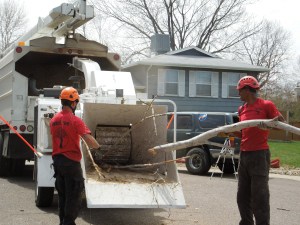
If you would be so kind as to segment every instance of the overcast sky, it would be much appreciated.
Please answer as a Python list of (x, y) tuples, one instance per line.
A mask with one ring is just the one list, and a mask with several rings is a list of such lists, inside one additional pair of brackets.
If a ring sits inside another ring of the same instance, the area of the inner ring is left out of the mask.
[[(300, 0), (259, 0), (258, 2), (248, 8), (249, 12), (253, 14), (259, 18), (263, 18), (279, 22), (282, 27), (287, 30), (291, 32), (293, 42), (296, 55), (300, 55), (300, 15), (299, 11), (300, 7)], [(25, 9), (27, 13), (28, 17), (28, 21), (31, 28), (38, 20), (38, 16), (43, 17), (47, 16), (50, 10), (64, 2), (68, 2), (65, 0), (17, 0), (24, 3)], [(89, 2), (89, 0), (86, 1)]]

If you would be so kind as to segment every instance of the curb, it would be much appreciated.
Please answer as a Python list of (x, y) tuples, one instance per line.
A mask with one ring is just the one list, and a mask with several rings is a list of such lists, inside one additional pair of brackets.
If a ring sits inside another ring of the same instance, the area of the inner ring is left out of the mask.
[[(274, 178), (281, 179), (285, 179), (297, 181), (300, 181), (300, 176), (286, 175), (282, 174), (272, 173), (272, 171), (270, 171), (269, 174), (269, 178), (274, 179)], [(184, 170), (188, 171), (187, 170), (185, 166), (186, 165), (179, 164), (178, 166), (177, 164), (177, 169)], [(208, 171), (211, 172), (222, 172), (218, 169), (214, 170), (214, 168), (212, 168)]]

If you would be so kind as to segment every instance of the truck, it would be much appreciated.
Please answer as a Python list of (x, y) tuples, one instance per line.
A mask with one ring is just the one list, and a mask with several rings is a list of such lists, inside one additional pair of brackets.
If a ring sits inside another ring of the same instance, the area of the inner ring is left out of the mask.
[[(93, 158), (84, 142), (80, 143), (83, 158), (81, 164), (85, 180), (85, 197), (88, 208), (145, 208), (170, 207), (185, 208), (185, 202), (176, 166), (174, 153), (160, 153), (153, 156), (146, 151), (153, 146), (162, 144), (167, 142), (167, 106), (151, 104), (147, 104), (147, 99), (142, 101), (137, 99), (130, 72), (120, 72), (120, 58), (118, 54), (109, 52), (107, 46), (86, 38), (74, 31), (94, 17), (94, 9), (92, 5), (87, 5), (85, 0), (81, 0), (73, 4), (64, 3), (50, 11), (49, 15), (43, 19), (39, 18), (38, 24), (4, 52), (0, 60), (0, 115), (8, 122), (9, 126), (0, 120), (0, 176), (21, 175), (26, 160), (34, 162), (35, 202), (37, 207), (46, 207), (51, 205), (55, 191), (52, 164), (52, 146), (49, 122), (54, 115), (61, 110), (61, 103), (58, 97), (62, 89), (67, 86), (72, 86), (80, 91), (80, 103), (74, 113), (84, 121), (107, 154), (106, 163), (109, 167), (102, 168), (94, 163)], [(22, 136), (28, 143), (34, 146), (38, 154), (34, 154), (26, 144), (17, 136), (16, 132)], [(153, 116), (153, 112), (162, 116)]]
[[(177, 158), (188, 156), (190, 157), (184, 160), (187, 169), (191, 174), (200, 175), (206, 174), (210, 170), (211, 166), (215, 165), (226, 174), (231, 174), (237, 171), (239, 161), (240, 145), (240, 138), (234, 138), (230, 146), (234, 148), (232, 157), (228, 152), (221, 154), (221, 159), (218, 160), (222, 148), (211, 144), (205, 144), (184, 149), (177, 150), (176, 153)], [(189, 139), (212, 129), (226, 125), (229, 125), (240, 121), (239, 120), (237, 113), (221, 112), (177, 112), (176, 116), (177, 124), (177, 129), (174, 129), (174, 113), (169, 113), (167, 139), (169, 143), (173, 142), (174, 134), (175, 130), (177, 141), (181, 141)], [(216, 136), (208, 140), (212, 143), (217, 143), (221, 145), (225, 143), (227, 137), (220, 137)], [(225, 162), (223, 159), (225, 155)]]

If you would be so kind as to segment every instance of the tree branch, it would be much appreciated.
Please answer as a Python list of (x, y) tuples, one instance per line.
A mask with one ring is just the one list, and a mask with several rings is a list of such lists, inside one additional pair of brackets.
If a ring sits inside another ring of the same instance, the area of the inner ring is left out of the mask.
[(269, 127), (277, 128), (278, 129), (282, 129), (298, 135), (300, 135), (300, 128), (295, 127), (285, 123), (277, 121), (270, 119), (272, 120), (252, 120), (244, 121), (216, 128), (208, 131), (190, 139), (173, 143), (166, 144), (164, 145), (156, 146), (148, 150), (150, 153), (154, 154), (159, 151), (163, 151), (165, 152), (182, 149), (195, 146), (198, 146), (205, 143), (209, 139), (218, 135), (218, 133), (224, 132), (227, 133), (238, 131), (239, 131), (245, 128), (258, 126), (259, 124), (263, 124)]

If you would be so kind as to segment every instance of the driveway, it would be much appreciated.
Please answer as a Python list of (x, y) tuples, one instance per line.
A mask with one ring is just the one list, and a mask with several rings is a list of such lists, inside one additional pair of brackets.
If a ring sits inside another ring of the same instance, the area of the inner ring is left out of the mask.
[[(237, 225), (239, 221), (239, 215), (236, 203), (236, 196), (237, 182), (234, 176), (224, 176), (221, 180), (219, 171), (211, 178), (211, 172), (206, 176), (197, 176), (189, 174), (184, 167), (179, 167), (178, 169), (184, 192), (187, 205), (186, 209), (87, 209), (84, 204), (81, 212), (77, 221), (77, 225), (89, 225), (87, 224), (99, 225), (193, 225), (197, 224), (202, 225)], [(0, 225), (58, 225), (57, 206), (57, 195), (52, 206), (48, 208), (37, 208), (34, 203), (34, 183), (32, 180), (32, 166), (27, 166), (25, 175), (23, 177), (7, 178), (0, 178), (0, 191), (1, 195), (0, 208)], [(287, 179), (283, 179), (291, 176), (271, 175), (270, 179), (271, 201), (271, 225), (298, 225), (300, 220), (300, 184), (299, 180)]]

